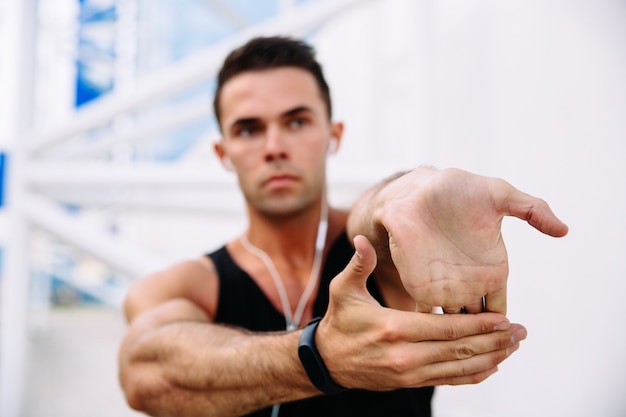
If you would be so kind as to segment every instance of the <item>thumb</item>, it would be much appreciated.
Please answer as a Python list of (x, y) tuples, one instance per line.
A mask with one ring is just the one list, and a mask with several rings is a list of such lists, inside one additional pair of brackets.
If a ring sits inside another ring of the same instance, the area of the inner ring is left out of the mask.
[(568, 234), (569, 229), (567, 225), (559, 219), (556, 216), (545, 201), (538, 199), (536, 204), (527, 212), (526, 220), (535, 228), (544, 233), (553, 237), (562, 237)]
[(343, 291), (357, 291), (366, 290), (366, 283), (367, 279), (374, 269), (377, 263), (377, 258), (375, 250), (367, 238), (361, 235), (357, 235), (353, 240), (355, 252), (348, 264), (344, 269), (333, 281), (334, 286), (341, 286)]
[(555, 237), (562, 237), (568, 234), (568, 226), (557, 217), (545, 201), (525, 193), (519, 190), (504, 180), (500, 180), (502, 193), (499, 194), (497, 200), (502, 210), (503, 214), (516, 217), (526, 221), (532, 226), (538, 230), (548, 235)]

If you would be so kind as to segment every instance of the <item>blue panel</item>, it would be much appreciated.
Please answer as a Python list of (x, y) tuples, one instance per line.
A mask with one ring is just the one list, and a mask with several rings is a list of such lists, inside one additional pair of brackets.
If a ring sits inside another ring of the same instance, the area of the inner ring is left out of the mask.
[(114, 25), (117, 18), (117, 13), (114, 0), (99, 1), (89, 0), (79, 0), (80, 8), (78, 19), (79, 26), (76, 65), (76, 86), (75, 106), (79, 107), (105, 94), (113, 89), (115, 57), (115, 36)]

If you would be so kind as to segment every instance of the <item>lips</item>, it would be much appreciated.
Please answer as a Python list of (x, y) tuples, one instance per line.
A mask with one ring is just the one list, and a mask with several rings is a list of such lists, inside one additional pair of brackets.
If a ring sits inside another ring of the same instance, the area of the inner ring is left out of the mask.
[(287, 173), (275, 173), (262, 182), (264, 186), (275, 187), (279, 187), (286, 186), (290, 185), (299, 180), (297, 176)]

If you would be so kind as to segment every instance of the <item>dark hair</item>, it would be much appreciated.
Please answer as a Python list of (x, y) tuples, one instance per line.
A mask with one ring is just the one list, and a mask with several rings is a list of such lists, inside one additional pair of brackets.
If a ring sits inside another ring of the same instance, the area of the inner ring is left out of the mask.
[(300, 68), (312, 74), (318, 85), (322, 98), (326, 105), (329, 118), (331, 118), (332, 111), (329, 87), (325, 80), (321, 66), (315, 59), (315, 52), (312, 47), (300, 40), (284, 37), (274, 36), (276, 37), (260, 37), (254, 38), (242, 46), (232, 51), (226, 58), (217, 76), (217, 86), (213, 102), (214, 110), (218, 125), (220, 125), (220, 98), (223, 87), (228, 80), (244, 72), (271, 69), (282, 67), (293, 67)]

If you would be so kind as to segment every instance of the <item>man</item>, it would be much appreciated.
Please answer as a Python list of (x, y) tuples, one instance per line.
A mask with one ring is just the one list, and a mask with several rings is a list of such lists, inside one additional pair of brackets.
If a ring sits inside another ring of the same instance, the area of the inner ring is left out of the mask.
[[(476, 176), (462, 171), (422, 168), (390, 178), (366, 193), (348, 213), (329, 207), (326, 201), (326, 157), (340, 146), (343, 125), (332, 121), (331, 96), (312, 49), (299, 41), (278, 37), (254, 39), (230, 54), (219, 73), (214, 108), (224, 138), (214, 148), (225, 168), (235, 172), (245, 199), (249, 223), (247, 230), (218, 251), (199, 259), (183, 262), (138, 281), (130, 290), (124, 306), (130, 327), (120, 349), (120, 378), (130, 406), (156, 416), (331, 416), (358, 415), (429, 416), (433, 385), (479, 383), (497, 370), (497, 365), (518, 348), (527, 331), (520, 325), (510, 324), (504, 316), (507, 261), (499, 230), (503, 214), (525, 218), (542, 231), (557, 236), (566, 234), (568, 228), (557, 220), (544, 202), (521, 193), (503, 181)], [(438, 315), (415, 311), (440, 306), (447, 312), (487, 313)]]

